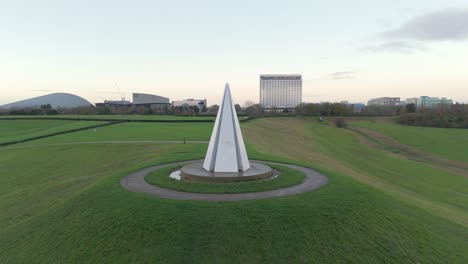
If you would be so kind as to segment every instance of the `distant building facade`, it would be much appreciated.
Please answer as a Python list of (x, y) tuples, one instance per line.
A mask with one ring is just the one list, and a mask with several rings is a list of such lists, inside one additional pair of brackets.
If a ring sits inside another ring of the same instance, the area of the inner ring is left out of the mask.
[(400, 105), (400, 97), (382, 97), (378, 98), (374, 98), (369, 100), (368, 103), (369, 106), (385, 106)]
[(102, 103), (97, 103), (96, 106), (100, 106), (115, 107), (128, 107), (132, 106), (132, 103), (130, 101), (126, 100), (106, 100)]
[(417, 105), (418, 98), (414, 97), (415, 98), (407, 98), (405, 102), (405, 104), (412, 104)]
[(206, 107), (207, 103), (206, 99), (188, 99), (184, 100), (178, 101), (173, 101), (172, 104), (173, 107), (184, 107), (197, 106), (200, 110), (204, 107)]
[(365, 108), (365, 104), (363, 103), (352, 103), (351, 105), (353, 109), (353, 112), (356, 113), (361, 113)]
[(166, 109), (170, 107), (171, 106), (170, 101), (170, 99), (165, 97), (156, 95), (141, 93), (133, 93), (133, 104), (136, 106), (142, 106), (146, 108), (154, 110), (161, 109)]
[(264, 109), (290, 109), (295, 107), (302, 102), (302, 75), (296, 74), (287, 75), (285, 74), (261, 74), (260, 77), (260, 103)]
[(441, 105), (451, 105), (453, 104), (453, 100), (451, 99), (434, 97), (424, 96), (420, 96), (417, 101), (417, 107), (430, 108), (435, 107)]

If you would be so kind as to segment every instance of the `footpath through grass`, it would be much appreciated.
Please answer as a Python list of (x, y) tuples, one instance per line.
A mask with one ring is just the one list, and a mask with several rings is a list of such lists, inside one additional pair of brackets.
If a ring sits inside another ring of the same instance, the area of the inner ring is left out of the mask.
[(376, 121), (371, 122), (353, 122), (352, 124), (355, 126), (366, 128), (391, 137), (403, 144), (411, 146), (423, 151), (443, 157), (455, 160), (468, 162), (468, 129), (455, 129), (437, 128), (423, 127), (405, 126), (397, 124), (374, 122)]
[(151, 184), (165, 188), (181, 191), (199, 193), (240, 193), (264, 191), (277, 189), (299, 184), (303, 181), (304, 175), (302, 172), (282, 166), (276, 165), (269, 165), (273, 168), (280, 172), (280, 175), (273, 179), (269, 179), (258, 181), (237, 182), (229, 183), (205, 183), (176, 180), (169, 177), (169, 175), (172, 171), (182, 168), (179, 164), (178, 166), (170, 166), (153, 172), (145, 177), (145, 181)]

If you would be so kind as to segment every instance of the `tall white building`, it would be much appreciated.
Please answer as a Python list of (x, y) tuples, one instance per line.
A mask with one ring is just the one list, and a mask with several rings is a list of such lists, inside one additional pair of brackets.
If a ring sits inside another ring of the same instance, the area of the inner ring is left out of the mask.
[(271, 109), (275, 108), (282, 109), (286, 109), (295, 107), (302, 102), (302, 75), (298, 74), (264, 74), (260, 76), (260, 104), (264, 107), (262, 108)]

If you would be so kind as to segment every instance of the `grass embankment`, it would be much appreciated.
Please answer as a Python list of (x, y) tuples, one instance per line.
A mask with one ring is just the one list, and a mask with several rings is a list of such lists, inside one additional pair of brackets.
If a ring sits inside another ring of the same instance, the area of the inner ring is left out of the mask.
[[(461, 220), (466, 216), (466, 177), (463, 181), (453, 180), (459, 176), (444, 174), (428, 166), (400, 159), (380, 150), (361, 145), (355, 133), (305, 120), (292, 118), (279, 121), (264, 119), (246, 123), (243, 127), (250, 157), (254, 159), (286, 161), (317, 168), (329, 177), (329, 184), (315, 191), (296, 196), (254, 201), (219, 202), (181, 201), (162, 199), (127, 191), (120, 186), (119, 181), (130, 172), (150, 165), (204, 157), (207, 144), (87, 144), (64, 146), (27, 147), (12, 149), (0, 149), (0, 257), (3, 263), (33, 262), (40, 263), (81, 263), (85, 262), (114, 263), (142, 262), (151, 263), (418, 263), (465, 263), (468, 258), (468, 230)], [(121, 129), (139, 139), (139, 134), (132, 127), (108, 126), (117, 134)], [(436, 210), (441, 208), (456, 211), (461, 218)], [(427, 208), (414, 201), (422, 201), (435, 207)], [(93, 141), (93, 134), (88, 134), (91, 138), (81, 140)], [(171, 127), (160, 128), (172, 132)]]
[(173, 171), (182, 167), (179, 165), (177, 166), (170, 166), (151, 173), (144, 178), (148, 183), (165, 188), (181, 191), (199, 193), (241, 193), (262, 191), (278, 189), (298, 184), (302, 182), (304, 178), (304, 174), (299, 171), (282, 166), (276, 165), (272, 165), (270, 166), (280, 172), (280, 175), (273, 179), (269, 179), (258, 181), (243, 182), (223, 183), (205, 183), (176, 180), (169, 177), (169, 174)]
[(0, 120), (0, 143), (16, 141), (59, 132), (64, 131), (85, 127), (106, 123), (105, 122), (87, 121), (75, 121), (53, 120)]
[(347, 174), (364, 183), (374, 187), (396, 198), (429, 211), (439, 216), (462, 225), (468, 228), (468, 198), (465, 194), (468, 187), (468, 180), (461, 176), (436, 169), (421, 163), (400, 158), (378, 149), (372, 148), (361, 143), (358, 137), (353, 132), (316, 122), (309, 119), (296, 119), (292, 118), (277, 122), (271, 119), (263, 119), (247, 123), (244, 130), (250, 143), (254, 144), (256, 150), (278, 156), (287, 157), (293, 160), (301, 160), (310, 164), (316, 164), (323, 168), (332, 168), (337, 171)]
[(426, 152), (450, 159), (468, 162), (468, 129), (449, 129), (441, 128), (419, 127), (406, 126), (395, 124), (389, 124), (377, 122), (353, 122), (352, 125), (354, 126), (366, 128), (388, 136), (402, 143)]

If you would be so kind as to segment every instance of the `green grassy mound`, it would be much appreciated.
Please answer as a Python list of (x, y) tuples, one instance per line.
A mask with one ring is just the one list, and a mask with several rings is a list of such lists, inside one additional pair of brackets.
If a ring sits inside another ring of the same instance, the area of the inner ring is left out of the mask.
[(168, 176), (173, 171), (182, 167), (179, 165), (177, 166), (170, 166), (153, 172), (145, 177), (146, 182), (161, 187), (181, 191), (199, 193), (240, 193), (264, 191), (277, 189), (299, 184), (303, 181), (304, 175), (302, 172), (283, 166), (274, 165), (270, 167), (280, 171), (280, 175), (273, 179), (256, 181), (227, 183), (205, 183), (182, 181), (173, 179)]
[[(203, 158), (208, 144), (155, 143), (95, 144), (58, 145), (60, 136), (49, 138), (51, 145), (21, 143), (16, 147), (0, 147), (0, 263), (7, 263), (465, 263), (468, 258), (468, 216), (467, 178), (437, 169), (424, 162), (408, 160), (362, 143), (357, 135), (351, 131), (321, 124), (308, 118), (262, 118), (241, 124), (250, 159), (279, 161), (315, 168), (329, 177), (329, 184), (315, 191), (295, 196), (249, 201), (211, 202), (162, 199), (139, 193), (133, 193), (121, 187), (120, 180), (131, 172), (151, 165)], [(161, 125), (152, 130), (148, 127), (112, 125), (101, 130), (67, 134), (66, 142), (73, 142), (79, 139), (87, 142), (96, 141), (99, 131), (104, 132), (103, 141), (117, 134), (113, 140), (127, 140), (125, 135), (131, 136), (133, 140), (163, 140), (170, 134), (180, 133), (180, 127)], [(200, 129), (199, 137), (209, 138), (210, 129)], [(195, 125), (186, 127), (188, 133), (197, 129)]]
[[(467, 256), (466, 229), (434, 216), (422, 210), (393, 199), (375, 189), (359, 183), (345, 175), (334, 173), (327, 173), (330, 177), (330, 184), (316, 191), (297, 196), (253, 201), (223, 202), (178, 201), (157, 198), (142, 194), (128, 192), (118, 184), (121, 178), (138, 167), (126, 167), (115, 162), (112, 167), (119, 171), (103, 177), (65, 199), (44, 210), (37, 211), (22, 221), (15, 221), (0, 233), (0, 256), (3, 263), (23, 263), (27, 262), (46, 263), (231, 263), (424, 263), (463, 263)], [(111, 160), (122, 160), (130, 154), (120, 152), (124, 146), (119, 145), (110, 150), (103, 151), (91, 146), (79, 146), (77, 150), (85, 154), (95, 151), (100, 155), (115, 152)], [(153, 149), (159, 151), (155, 163), (167, 162), (166, 154), (176, 161), (175, 153), (179, 151), (167, 148)], [(91, 163), (86, 170), (95, 171), (100, 165)], [(39, 165), (48, 172), (48, 165)]]

